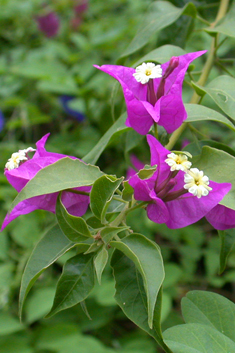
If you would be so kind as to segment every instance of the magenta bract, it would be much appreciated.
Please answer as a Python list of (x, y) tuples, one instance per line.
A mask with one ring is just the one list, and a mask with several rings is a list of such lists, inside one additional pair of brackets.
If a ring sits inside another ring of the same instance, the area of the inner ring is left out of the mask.
[[(37, 148), (33, 158), (28, 160), (15, 169), (9, 170), (5, 170), (5, 175), (9, 183), (19, 192), (20, 192), (25, 185), (43, 168), (54, 163), (58, 160), (68, 156), (62, 154), (47, 152), (44, 147), (49, 135), (48, 133), (36, 143)], [(27, 214), (35, 210), (40, 209), (49, 211), (55, 213), (56, 202), (59, 192), (37, 196), (20, 202), (5, 218), (1, 230), (3, 230), (9, 223), (20, 215)], [(82, 216), (86, 211), (89, 204), (89, 197), (86, 195), (80, 195), (66, 191), (62, 191), (62, 201), (68, 212), (75, 216)], [(90, 186), (85, 186), (83, 187), (75, 188), (75, 190), (89, 192), (91, 188)], [(75, 159), (75, 157), (69, 157)]]
[(56, 36), (59, 30), (60, 25), (60, 21), (58, 15), (54, 12), (52, 11), (46, 14), (47, 15), (37, 16), (36, 18), (40, 31), (44, 33), (47, 38), (48, 36), (48, 38)]
[[(227, 183), (218, 183), (211, 181), (209, 185), (212, 189), (207, 196), (199, 198), (184, 190), (184, 172), (180, 170), (176, 173), (170, 171), (170, 167), (165, 161), (170, 152), (161, 145), (152, 135), (148, 135), (147, 140), (150, 147), (151, 157), (151, 165), (157, 165), (156, 172), (148, 179), (141, 180), (137, 174), (136, 174), (130, 178), (129, 183), (134, 189), (134, 195), (135, 199), (149, 202), (146, 209), (149, 219), (156, 223), (165, 223), (170, 229), (182, 228), (196, 222), (208, 214), (208, 212), (215, 208), (231, 188), (231, 184)], [(179, 195), (175, 198), (170, 195)], [(180, 195), (182, 190), (186, 193)]]
[(215, 228), (219, 230), (224, 230), (232, 228), (235, 228), (235, 210), (226, 207), (222, 205), (216, 205), (206, 216), (206, 218), (211, 225)]
[(185, 74), (190, 63), (198, 57), (205, 53), (207, 51), (201, 51), (197, 52), (189, 53), (178, 57), (174, 57), (168, 62), (161, 65), (162, 69), (162, 78), (157, 78), (153, 79), (153, 87), (156, 98), (156, 103), (150, 103), (147, 97), (148, 85), (137, 82), (133, 75), (136, 72), (134, 68), (115, 65), (104, 65), (100, 66), (94, 65), (98, 69), (107, 73), (115, 78), (122, 86), (127, 108), (127, 118), (126, 125), (131, 127), (139, 133), (143, 135), (147, 134), (154, 122), (164, 127), (168, 133), (171, 133), (177, 129), (187, 117), (186, 111), (183, 104), (182, 97), (182, 86)]

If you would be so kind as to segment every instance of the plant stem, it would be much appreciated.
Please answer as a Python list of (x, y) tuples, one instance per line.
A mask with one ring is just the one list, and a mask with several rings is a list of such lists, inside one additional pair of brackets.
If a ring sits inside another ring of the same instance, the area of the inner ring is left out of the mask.
[(65, 191), (80, 195), (84, 195), (89, 196), (90, 194), (91, 193), (87, 192), (71, 189), (64, 189), (66, 190), (62, 190), (62, 192)]
[[(218, 33), (215, 38), (212, 39), (211, 47), (209, 53), (208, 57), (202, 71), (202, 73), (197, 83), (198, 84), (202, 86), (204, 86), (206, 82), (214, 62), (215, 55), (217, 43), (218, 35)], [(229, 0), (221, 0), (220, 3), (219, 9), (215, 20), (210, 26), (210, 28), (214, 28), (218, 22), (219, 21), (226, 15), (229, 3)], [(165, 147), (166, 148), (170, 150), (174, 146), (178, 139), (185, 129), (187, 125), (187, 123), (183, 123), (171, 136), (168, 143)], [(200, 99), (200, 96), (195, 92), (194, 92), (190, 101), (191, 104), (197, 104)]]

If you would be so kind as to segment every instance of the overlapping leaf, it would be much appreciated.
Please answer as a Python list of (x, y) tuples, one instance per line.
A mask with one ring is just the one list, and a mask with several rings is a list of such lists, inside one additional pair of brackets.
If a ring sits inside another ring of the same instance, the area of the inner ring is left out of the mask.
[(76, 160), (66, 157), (40, 170), (26, 185), (17, 196), (13, 202), (10, 211), (20, 202), (26, 199), (36, 196), (48, 194), (71, 188), (90, 185), (103, 174), (98, 167), (83, 163), (83, 162), (77, 159)]
[(148, 43), (150, 39), (155, 33), (175, 22), (180, 16), (184, 15), (188, 15), (195, 18), (197, 12), (196, 8), (193, 3), (190, 2), (182, 8), (176, 7), (167, 1), (155, 1), (149, 8), (149, 12), (145, 17), (139, 31), (120, 58), (123, 58), (133, 53), (141, 48)]
[(133, 233), (120, 241), (112, 241), (110, 245), (121, 251), (133, 261), (136, 267), (140, 273), (143, 279), (144, 286), (147, 297), (147, 302), (148, 324), (151, 329), (153, 326), (153, 322), (155, 306), (156, 306), (157, 296), (163, 281), (164, 277), (164, 272), (163, 263), (160, 251), (157, 245), (142, 235)]

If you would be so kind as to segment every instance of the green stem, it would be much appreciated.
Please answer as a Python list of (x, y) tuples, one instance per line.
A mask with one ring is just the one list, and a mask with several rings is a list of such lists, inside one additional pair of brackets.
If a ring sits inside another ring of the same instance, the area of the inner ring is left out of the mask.
[(156, 122), (154, 122), (154, 135), (156, 138), (157, 140), (158, 138), (158, 126)]
[(134, 210), (142, 207), (148, 204), (148, 202), (142, 202), (136, 205), (131, 207), (132, 208), (125, 207), (123, 211), (121, 212), (120, 213), (109, 225), (109, 226), (114, 227), (116, 227), (120, 225), (126, 217), (128, 213), (132, 212)]
[(89, 196), (90, 193), (82, 191), (71, 189), (66, 189), (61, 191), (65, 191), (80, 195), (84, 195)]
[(112, 199), (120, 202), (128, 204), (129, 202), (122, 199), (123, 198), (115, 197), (115, 195)]
[[(215, 36), (217, 37), (212, 39), (211, 47), (209, 53), (208, 57), (202, 71), (202, 73), (197, 83), (198, 84), (202, 86), (204, 86), (206, 82), (214, 62), (215, 54), (217, 43), (218, 34)], [(187, 123), (183, 123), (171, 136), (168, 143), (165, 147), (166, 148), (170, 150), (174, 146), (177, 141), (179, 137), (183, 132), (187, 126)], [(210, 28), (214, 28), (220, 19), (224, 17), (227, 11), (229, 3), (229, 0), (221, 0), (218, 12), (215, 21), (211, 24)], [(190, 101), (191, 104), (196, 104), (200, 101), (200, 96), (195, 92), (194, 92)]]

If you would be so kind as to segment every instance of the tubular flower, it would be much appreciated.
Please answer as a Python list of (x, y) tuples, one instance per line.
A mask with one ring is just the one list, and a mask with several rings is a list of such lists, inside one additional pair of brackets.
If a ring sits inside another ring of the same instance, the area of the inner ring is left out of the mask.
[[(6, 164), (4, 173), (9, 183), (19, 192), (20, 192), (25, 185), (43, 168), (54, 163), (58, 160), (68, 156), (62, 154), (47, 152), (44, 147), (49, 134), (47, 134), (39, 140), (36, 144), (37, 149), (29, 148), (25, 150), (21, 150), (17, 153), (13, 153), (11, 157)], [(20, 202), (5, 218), (1, 230), (3, 230), (9, 223), (20, 215), (27, 214), (37, 209), (46, 210), (55, 213), (56, 203), (58, 192), (49, 194), (37, 196)], [(86, 211), (89, 204), (89, 196), (81, 194), (78, 194), (67, 191), (62, 191), (62, 201), (68, 212), (75, 216), (82, 216)], [(89, 192), (91, 188), (90, 186), (86, 186), (82, 187), (76, 188), (74, 190)], [(28, 152), (35, 152), (32, 158), (29, 159)], [(75, 157), (69, 157), (75, 159)]]
[(131, 127), (139, 133), (143, 135), (147, 134), (154, 122), (164, 127), (169, 134), (178, 128), (187, 117), (187, 115), (182, 100), (182, 86), (185, 74), (189, 65), (192, 61), (207, 51), (200, 51), (198, 52), (190, 53), (177, 57), (172, 57), (170, 61), (161, 65), (156, 65), (152, 63), (144, 63), (135, 69), (133, 68), (115, 65), (103, 65), (101, 66), (93, 65), (97, 68), (107, 73), (115, 78), (122, 86), (127, 108), (127, 116), (126, 125)]
[(169, 163), (169, 159), (176, 160), (175, 155), (163, 147), (152, 135), (148, 135), (147, 140), (150, 147), (151, 157), (151, 165), (157, 165), (157, 169), (151, 177), (147, 179), (142, 179), (136, 174), (129, 179), (129, 184), (134, 188), (134, 196), (136, 200), (140, 200), (148, 202), (146, 210), (149, 219), (156, 223), (165, 223), (171, 229), (181, 228), (196, 222), (208, 214), (211, 210), (215, 208), (231, 188), (231, 184), (227, 183), (217, 183), (209, 180), (203, 173), (196, 168), (190, 169), (190, 161), (187, 165), (187, 155), (179, 155), (177, 167), (172, 169), (172, 163)]

